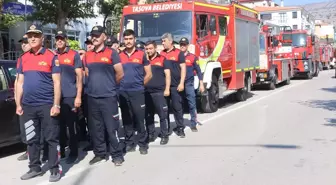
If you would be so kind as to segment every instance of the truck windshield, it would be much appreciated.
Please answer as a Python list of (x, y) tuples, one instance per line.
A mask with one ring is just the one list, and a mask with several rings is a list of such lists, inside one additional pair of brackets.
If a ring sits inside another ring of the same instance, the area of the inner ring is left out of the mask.
[(303, 33), (295, 33), (291, 34), (283, 34), (283, 40), (290, 40), (290, 36), (292, 39), (292, 46), (295, 47), (306, 47), (307, 45), (307, 35)]
[(191, 40), (192, 30), (192, 15), (191, 11), (183, 11), (181, 12), (167, 12), (151, 13), (128, 15), (124, 16), (123, 26), (123, 30), (130, 29), (134, 30), (136, 35), (137, 39), (143, 42), (147, 42), (149, 40), (154, 40), (161, 44), (161, 36), (165, 33), (170, 33), (174, 36), (174, 41), (179, 41), (183, 36)]

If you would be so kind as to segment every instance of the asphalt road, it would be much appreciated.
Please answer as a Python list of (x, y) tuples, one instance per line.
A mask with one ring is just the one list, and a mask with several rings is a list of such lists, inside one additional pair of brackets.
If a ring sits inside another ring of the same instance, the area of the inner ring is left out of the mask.
[[(85, 185), (102, 184), (125, 185), (196, 185), (315, 185), (334, 185), (336, 181), (336, 123), (336, 81), (333, 70), (321, 72), (319, 77), (309, 80), (294, 80), (290, 85), (281, 87), (273, 91), (253, 91), (253, 96), (246, 101), (229, 105), (212, 114), (200, 114), (199, 119), (203, 124), (199, 129), (199, 133), (192, 133), (187, 129), (187, 137), (183, 139), (172, 136), (168, 145), (160, 147), (159, 140), (150, 145), (148, 156), (142, 156), (137, 152), (127, 154), (126, 161), (122, 167), (116, 167), (109, 161), (93, 166), (88, 165), (89, 160), (93, 157), (92, 151), (87, 154), (82, 153), (82, 160), (73, 166), (63, 165), (64, 177), (58, 182), (53, 184), (64, 185)], [(48, 185), (49, 173), (28, 181), (21, 181), (19, 177), (27, 171), (27, 161), (19, 162), (16, 159), (19, 154), (15, 154), (0, 159), (0, 185)]]

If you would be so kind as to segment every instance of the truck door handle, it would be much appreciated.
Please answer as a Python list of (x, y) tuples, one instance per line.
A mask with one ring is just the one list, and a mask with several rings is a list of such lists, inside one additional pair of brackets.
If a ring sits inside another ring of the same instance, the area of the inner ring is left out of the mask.
[(7, 102), (14, 101), (16, 99), (13, 97), (8, 97), (8, 98), (4, 100)]

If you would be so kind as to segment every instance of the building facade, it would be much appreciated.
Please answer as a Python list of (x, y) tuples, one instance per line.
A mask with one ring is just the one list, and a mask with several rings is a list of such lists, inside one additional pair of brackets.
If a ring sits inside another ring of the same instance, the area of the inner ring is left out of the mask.
[[(67, 36), (68, 34), (69, 39), (79, 41), (81, 48), (86, 48), (84, 43), (91, 30), (93, 26), (98, 25), (102, 25), (104, 20), (103, 16), (99, 14), (99, 10), (97, 6), (93, 6), (94, 10), (97, 17), (88, 19), (79, 19), (80, 23), (72, 23), (71, 26), (66, 26)], [(18, 54), (21, 50), (18, 40), (21, 39), (27, 27), (29, 27), (33, 22), (26, 21), (28, 22), (19, 22), (14, 26), (8, 29), (0, 30), (0, 34), (3, 40), (4, 50), (5, 48), (5, 53), (14, 52), (13, 49), (14, 47)], [(45, 37), (45, 46), (49, 48), (55, 48), (55, 37), (57, 30), (57, 26), (54, 24), (43, 25), (43, 30)], [(19, 3), (24, 6), (25, 5), (32, 6), (31, 2), (24, 0), (18, 0), (17, 4)]]
[(315, 21), (313, 16), (307, 11), (304, 8), (300, 7), (283, 7), (279, 6), (277, 7), (254, 7), (254, 9), (258, 11), (260, 14), (260, 19), (265, 22), (270, 22), (268, 23), (276, 24), (282, 26), (289, 26), (293, 29), (300, 29), (307, 30), (309, 34), (313, 34), (314, 33), (315, 25)]

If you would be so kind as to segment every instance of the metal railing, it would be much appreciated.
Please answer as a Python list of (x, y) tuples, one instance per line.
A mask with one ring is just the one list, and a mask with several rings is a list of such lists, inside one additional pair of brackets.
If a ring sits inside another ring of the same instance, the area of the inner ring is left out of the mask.
[(0, 59), (9, 60), (17, 60), (20, 56), (22, 53), (21, 51), (11, 51), (7, 52), (2, 54), (4, 55), (0, 56)]

